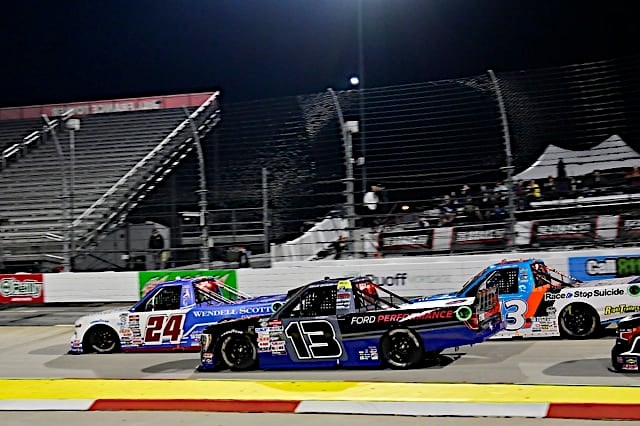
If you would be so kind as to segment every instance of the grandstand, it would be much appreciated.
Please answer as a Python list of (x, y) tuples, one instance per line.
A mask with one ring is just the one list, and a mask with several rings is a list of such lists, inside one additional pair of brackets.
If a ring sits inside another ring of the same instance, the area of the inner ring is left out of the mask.
[[(17, 154), (3, 156), (6, 165), (0, 173), (0, 230), (4, 264), (26, 264), (37, 262), (44, 266), (62, 263), (70, 245), (80, 252), (89, 252), (99, 246), (101, 240), (125, 221), (127, 215), (152, 188), (176, 167), (193, 146), (193, 135), (186, 116), (195, 122), (200, 137), (204, 137), (218, 121), (217, 93), (196, 94), (10, 109), (4, 109), (0, 117), (14, 118), (0, 121), (0, 144), (8, 148), (18, 144)], [(20, 138), (34, 133), (38, 140), (26, 148)], [(75, 119), (79, 119), (80, 129), (69, 126)]]
[[(493, 73), (447, 80), (354, 90), (339, 90), (224, 105), (224, 117), (212, 133), (207, 123), (217, 123), (217, 106), (188, 103), (202, 132), (207, 175), (209, 239), (203, 238), (198, 195), (198, 162), (187, 150), (190, 145), (182, 109), (165, 105), (144, 111), (114, 111), (113, 102), (81, 117), (81, 129), (75, 132), (77, 157), (73, 228), (64, 211), (68, 199), (61, 187), (62, 166), (53, 139), (55, 133), (66, 157), (70, 136), (64, 119), (55, 125), (68, 106), (62, 105), (44, 111), (51, 120), (51, 129), (42, 132), (41, 107), (0, 112), (0, 145), (10, 148), (3, 157), (0, 234), (7, 260), (45, 257), (60, 261), (65, 230), (77, 230), (74, 240), (84, 255), (90, 251), (104, 269), (130, 267), (109, 254), (121, 251), (112, 232), (122, 226), (136, 235), (139, 251), (145, 251), (144, 232), (132, 229), (148, 221), (164, 225), (170, 236), (172, 258), (167, 267), (197, 265), (203, 240), (213, 247), (211, 259), (221, 260), (221, 267), (235, 266), (224, 255), (246, 249), (254, 254), (270, 252), (270, 262), (329, 258), (331, 242), (347, 234), (350, 239), (344, 258), (373, 254), (394, 255), (492, 251), (496, 250), (634, 244), (640, 239), (640, 174), (629, 177), (630, 167), (640, 163), (640, 57), (632, 57), (536, 70)], [(528, 199), (513, 185), (497, 198), (502, 208), (513, 195), (514, 208), (487, 219), (496, 197), (485, 202), (482, 195), (499, 184), (533, 178), (543, 191), (541, 199)], [(386, 186), (376, 219), (382, 230), (362, 227), (363, 195), (372, 183)], [(556, 173), (559, 157), (564, 159), (569, 178), (549, 196), (546, 177)], [(456, 202), (453, 226), (439, 224), (440, 209), (446, 196)], [(471, 187), (472, 203), (482, 202), (480, 219), (460, 201), (463, 187)], [(361, 130), (346, 144), (344, 122), (358, 121)], [(598, 170), (607, 183), (595, 187), (593, 174)]]

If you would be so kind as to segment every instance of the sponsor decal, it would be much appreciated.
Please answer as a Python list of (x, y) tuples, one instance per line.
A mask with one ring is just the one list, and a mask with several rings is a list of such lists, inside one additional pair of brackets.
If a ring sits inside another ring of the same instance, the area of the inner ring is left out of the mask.
[[(181, 271), (143, 271), (138, 273), (139, 291), (141, 297), (145, 295), (159, 284), (170, 281), (183, 278), (187, 278), (206, 277), (211, 276), (215, 277), (226, 285), (237, 290), (237, 276), (235, 270), (183, 270)], [(223, 289), (223, 296), (233, 300), (235, 295), (227, 294)]]
[(453, 228), (452, 249), (457, 251), (474, 250), (481, 247), (490, 246), (494, 248), (505, 247), (508, 239), (505, 226), (501, 224), (499, 225), (482, 225), (458, 227)]
[(583, 242), (594, 239), (594, 225), (593, 221), (574, 222), (559, 220), (548, 221), (541, 222), (534, 222), (532, 237), (532, 243), (543, 245), (552, 244), (556, 244), (563, 241), (570, 242)]
[(571, 257), (569, 257), (569, 274), (583, 281), (615, 278), (640, 275), (640, 256), (621, 256), (614, 255), (610, 256)]
[(368, 360), (377, 360), (379, 359), (378, 350), (376, 346), (370, 346), (366, 348), (361, 350), (358, 350), (358, 354), (359, 360), (363, 361)]
[(5, 303), (17, 304), (34, 303), (44, 303), (44, 293), (43, 274), (0, 274), (0, 304)]
[(198, 311), (192, 311), (195, 318), (200, 318), (208, 317), (229, 316), (234, 316), (238, 314), (238, 310), (234, 308), (227, 308), (223, 309), (208, 310)]
[(460, 306), (455, 312), (456, 318), (460, 321), (466, 321), (470, 319), (473, 313), (471, 308), (467, 306)]
[(380, 323), (390, 323), (404, 320), (419, 321), (431, 320), (450, 319), (454, 317), (456, 310), (452, 309), (434, 309), (422, 312), (402, 312), (390, 314), (388, 313), (384, 314), (355, 316), (351, 318), (350, 325), (358, 325)]
[(394, 275), (386, 276), (379, 276), (368, 274), (365, 276), (371, 281), (379, 286), (402, 286), (406, 285), (408, 274), (405, 272), (401, 272)]
[(604, 311), (604, 315), (622, 314), (629, 313), (640, 312), (640, 306), (634, 305), (619, 304), (615, 306), (608, 306), (610, 305), (605, 306)]
[(576, 290), (572, 292), (562, 293), (545, 293), (545, 301), (550, 301), (562, 299), (569, 299), (574, 297), (579, 298), (604, 297), (602, 296), (617, 296), (624, 295), (625, 291), (620, 288), (613, 289), (603, 289), (581, 290)]
[(628, 287), (627, 292), (630, 296), (637, 297), (635, 296), (640, 296), (640, 285), (634, 284), (633, 284)]
[(460, 231), (456, 232), (455, 242), (461, 244), (473, 243), (490, 241), (504, 238), (505, 234), (505, 229), (490, 229), (488, 230), (482, 230)]
[(537, 230), (537, 236), (540, 238), (559, 238), (563, 236), (573, 236), (577, 235), (582, 236), (587, 235), (592, 230), (591, 223), (576, 223), (574, 224), (566, 224), (544, 225), (538, 225)]
[(380, 249), (384, 252), (419, 252), (421, 253), (431, 251), (433, 244), (433, 229), (417, 229), (413, 230), (386, 230), (380, 233)]

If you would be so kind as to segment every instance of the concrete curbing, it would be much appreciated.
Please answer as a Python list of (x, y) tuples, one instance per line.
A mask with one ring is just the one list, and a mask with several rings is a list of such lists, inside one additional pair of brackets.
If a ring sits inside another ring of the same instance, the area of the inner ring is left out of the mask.
[(221, 412), (345, 414), (426, 416), (503, 417), (640, 420), (640, 387), (593, 386), (421, 383), (302, 381), (179, 380), (47, 379), (0, 379), (0, 411), (198, 411)]

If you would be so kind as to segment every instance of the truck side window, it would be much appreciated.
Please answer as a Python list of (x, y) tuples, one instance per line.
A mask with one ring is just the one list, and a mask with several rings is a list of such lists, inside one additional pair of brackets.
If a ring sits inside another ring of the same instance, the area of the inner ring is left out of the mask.
[(508, 268), (495, 271), (485, 281), (487, 288), (497, 287), (499, 294), (513, 294), (518, 293), (518, 268)]
[(301, 295), (298, 303), (293, 306), (290, 312), (282, 312), (282, 317), (311, 317), (336, 315), (336, 298), (337, 290), (336, 286), (325, 286), (323, 287), (317, 287), (308, 289), (305, 293)]
[(148, 312), (150, 311), (167, 310), (175, 310), (180, 309), (180, 298), (182, 286), (180, 285), (163, 287), (152, 296), (146, 304), (144, 310)]

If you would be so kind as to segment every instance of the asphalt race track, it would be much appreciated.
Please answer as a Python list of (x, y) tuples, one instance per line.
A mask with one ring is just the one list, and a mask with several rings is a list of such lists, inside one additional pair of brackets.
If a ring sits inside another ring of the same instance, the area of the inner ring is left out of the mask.
[(492, 341), (470, 347), (463, 347), (457, 352), (453, 350), (445, 351), (438, 364), (415, 370), (359, 370), (273, 371), (199, 373), (194, 370), (198, 363), (198, 353), (148, 353), (67, 355), (73, 321), (85, 313), (123, 306), (95, 304), (76, 306), (3, 307), (0, 311), (0, 325), (11, 325), (0, 329), (0, 378), (121, 378), (125, 379), (160, 378), (232, 379), (253, 380), (342, 380), (396, 382), (438, 382), (607, 385), (640, 385), (640, 375), (614, 373), (609, 371), (609, 354), (614, 339), (611, 333), (599, 339), (587, 340), (540, 339), (532, 340)]
[[(16, 307), (0, 309), (0, 355), (0, 379), (35, 378), (169, 379), (226, 380), (254, 380), (363, 382), (402, 383), (454, 383), (582, 385), (640, 386), (640, 375), (614, 373), (609, 371), (609, 352), (614, 341), (611, 333), (599, 339), (579, 341), (555, 339), (492, 341), (470, 347), (462, 347), (459, 351), (447, 350), (438, 363), (413, 370), (361, 370), (271, 371), (199, 373), (194, 370), (198, 362), (198, 353), (153, 353), (67, 355), (69, 339), (73, 329), (70, 324), (83, 313), (105, 309), (104, 305), (73, 307)], [(326, 415), (298, 414), (295, 419), (303, 424), (319, 424)], [(102, 422), (99, 414), (78, 412), (73, 415), (95, 424)], [(534, 423), (523, 420), (523, 424), (572, 424), (549, 419), (531, 419)], [(104, 414), (104, 424), (120, 421), (120, 417)], [(16, 415), (14, 424), (27, 424), (27, 418)], [(229, 424), (245, 421), (232, 416)], [(350, 424), (354, 424), (356, 418), (365, 416), (354, 416)], [(147, 424), (141, 419), (139, 424)]]

